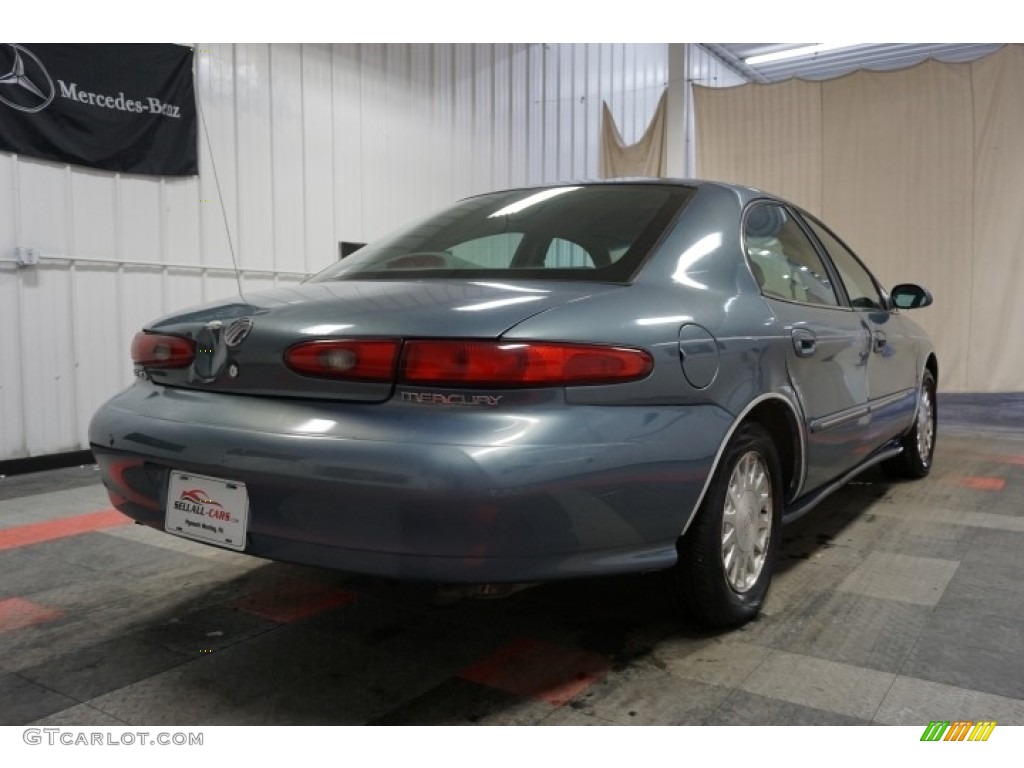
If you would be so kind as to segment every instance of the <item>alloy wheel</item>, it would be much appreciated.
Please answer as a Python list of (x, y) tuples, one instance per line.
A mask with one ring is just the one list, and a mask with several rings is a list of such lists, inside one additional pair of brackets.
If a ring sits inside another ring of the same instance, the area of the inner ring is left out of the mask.
[(917, 432), (917, 449), (922, 462), (926, 464), (930, 463), (932, 449), (934, 441), (934, 407), (932, 394), (928, 387), (923, 387), (921, 395), (921, 400), (918, 411)]
[(732, 589), (739, 593), (748, 592), (757, 581), (766, 561), (771, 532), (773, 513), (773, 497), (770, 474), (763, 458), (755, 451), (749, 451), (742, 456), (736, 464), (729, 479), (722, 521), (722, 560), (727, 581)]

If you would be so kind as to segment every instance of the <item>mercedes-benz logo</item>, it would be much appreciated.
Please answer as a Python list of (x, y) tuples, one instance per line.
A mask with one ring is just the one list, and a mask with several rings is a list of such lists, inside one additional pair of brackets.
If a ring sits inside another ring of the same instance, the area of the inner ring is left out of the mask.
[(230, 347), (236, 347), (247, 337), (253, 326), (253, 321), (247, 317), (236, 320), (229, 325), (223, 337), (226, 344)]
[(15, 44), (2, 44), (0, 48), (0, 102), (14, 109), (29, 113), (39, 112), (47, 107), (53, 99), (55, 94), (54, 84), (49, 74), (37, 56), (23, 46)]

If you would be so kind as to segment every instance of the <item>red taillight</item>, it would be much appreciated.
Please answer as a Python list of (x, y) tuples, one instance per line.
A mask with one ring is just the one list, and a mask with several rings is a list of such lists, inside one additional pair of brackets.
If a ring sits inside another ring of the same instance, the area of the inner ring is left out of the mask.
[(300, 343), (288, 349), (285, 354), (285, 363), (295, 372), (306, 375), (331, 378), (370, 381), (393, 381), (395, 362), (400, 344), (398, 340), (323, 340)]
[(133, 362), (137, 365), (153, 368), (183, 368), (192, 364), (195, 356), (195, 345), (193, 341), (181, 337), (140, 332), (134, 337), (131, 348), (131, 355)]
[(417, 340), (406, 342), (400, 375), (403, 381), (416, 384), (488, 387), (512, 387), (616, 383), (645, 377), (653, 369), (653, 360), (646, 351), (628, 348), (577, 344)]

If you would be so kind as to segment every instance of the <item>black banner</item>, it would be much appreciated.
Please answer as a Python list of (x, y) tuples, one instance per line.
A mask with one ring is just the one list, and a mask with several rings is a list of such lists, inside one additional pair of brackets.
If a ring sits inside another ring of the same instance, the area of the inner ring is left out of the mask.
[(0, 150), (51, 160), (126, 173), (162, 175), (193, 175), (197, 173), (197, 128), (192, 49), (174, 44), (0, 44)]

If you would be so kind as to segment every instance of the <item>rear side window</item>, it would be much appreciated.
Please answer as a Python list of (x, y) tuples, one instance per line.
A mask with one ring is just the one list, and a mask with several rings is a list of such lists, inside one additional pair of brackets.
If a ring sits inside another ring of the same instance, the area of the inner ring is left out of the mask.
[(442, 212), (365, 247), (312, 278), (314, 282), (335, 280), (460, 278), (541, 279), (591, 280), (617, 282), (629, 280), (694, 193), (693, 188), (669, 185), (613, 184), (569, 186), (501, 192), (467, 199)]
[(749, 208), (744, 218), (744, 244), (752, 271), (763, 294), (770, 297), (803, 303), (838, 307), (839, 302), (826, 268), (813, 244), (804, 231), (783, 206), (762, 202)]
[(825, 249), (838, 272), (849, 299), (851, 307), (859, 309), (883, 309), (885, 306), (876, 283), (871, 275), (852, 252), (845, 246), (829, 231), (813, 219), (805, 215), (806, 220)]

